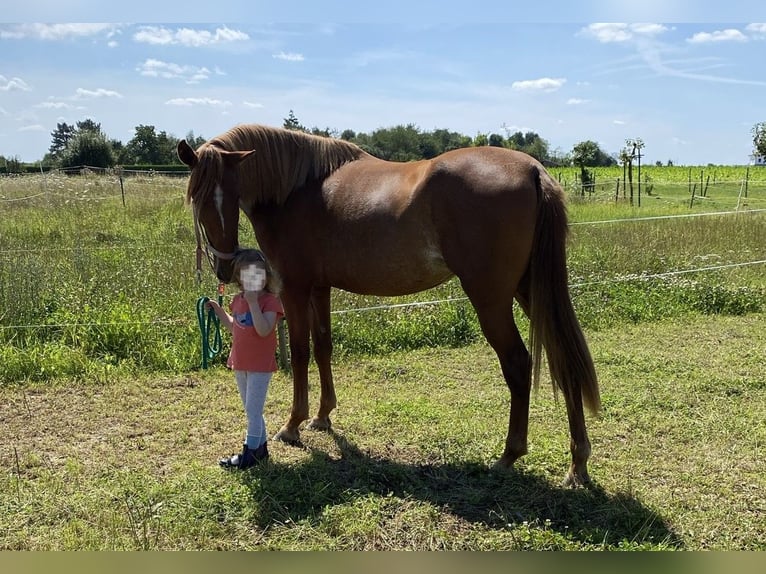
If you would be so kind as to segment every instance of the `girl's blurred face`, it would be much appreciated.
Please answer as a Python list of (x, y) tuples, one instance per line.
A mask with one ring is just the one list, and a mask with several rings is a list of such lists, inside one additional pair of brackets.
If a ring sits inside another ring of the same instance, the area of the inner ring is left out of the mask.
[(250, 264), (243, 266), (240, 272), (240, 282), (244, 291), (261, 291), (265, 287), (266, 281), (266, 272), (264, 268), (254, 264)]

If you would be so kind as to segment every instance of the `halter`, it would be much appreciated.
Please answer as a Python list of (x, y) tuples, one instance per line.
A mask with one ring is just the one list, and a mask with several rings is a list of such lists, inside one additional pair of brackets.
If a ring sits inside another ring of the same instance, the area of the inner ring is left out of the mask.
[(197, 243), (196, 252), (196, 272), (198, 283), (202, 283), (202, 258), (204, 253), (211, 267), (215, 272), (213, 257), (222, 260), (233, 260), (241, 250), (239, 245), (235, 246), (234, 251), (229, 253), (220, 251), (213, 247), (208, 238), (205, 230), (199, 220), (197, 209), (194, 209), (194, 218), (195, 234)]

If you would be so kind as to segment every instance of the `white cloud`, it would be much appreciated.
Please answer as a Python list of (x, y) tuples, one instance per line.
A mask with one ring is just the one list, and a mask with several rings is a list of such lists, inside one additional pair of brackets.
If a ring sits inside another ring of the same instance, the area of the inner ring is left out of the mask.
[(27, 85), (25, 81), (20, 78), (14, 77), (9, 79), (2, 75), (0, 75), (0, 91), (4, 92), (13, 91), (30, 91), (31, 88)]
[(46, 131), (44, 127), (43, 126), (38, 124), (33, 124), (35, 125), (30, 125), (21, 127), (17, 130), (21, 132), (40, 131)]
[(626, 125), (626, 122), (622, 120), (615, 119), (612, 123), (616, 125)]
[(44, 102), (36, 105), (36, 107), (47, 109), (56, 109), (71, 110), (76, 108), (70, 104), (65, 102), (60, 102), (50, 101), (48, 102)]
[(97, 36), (103, 33), (112, 34), (116, 28), (115, 24), (105, 23), (69, 23), (51, 24), (33, 23), (31, 24), (20, 24), (7, 29), (0, 30), (0, 38), (5, 39), (21, 39), (30, 38), (50, 41)]
[(715, 31), (711, 33), (705, 32), (700, 32), (687, 39), (687, 42), (692, 43), (706, 43), (713, 42), (736, 41), (747, 41), (747, 37), (740, 31), (736, 29), (724, 29), (726, 30)]
[(622, 23), (594, 23), (580, 30), (579, 35), (592, 37), (602, 43), (625, 42), (633, 39), (637, 37), (655, 36), (665, 32), (669, 29), (662, 24), (646, 23), (636, 23), (632, 24)]
[[(577, 34), (597, 38), (600, 42), (629, 41), (637, 51), (637, 55), (623, 61), (630, 63), (636, 58), (644, 62), (627, 67), (623, 65), (608, 72), (623, 71), (630, 69), (639, 69), (645, 66), (660, 76), (669, 76), (691, 80), (739, 85), (765, 86), (766, 81), (727, 77), (710, 74), (698, 73), (699, 69), (704, 70), (721, 66), (717, 63), (709, 64), (699, 59), (666, 60), (664, 56), (670, 50), (667, 45), (660, 42), (651, 37), (668, 29), (660, 25), (636, 24), (592, 24), (582, 29)], [(749, 38), (737, 29), (727, 29), (711, 33), (701, 32), (686, 40), (687, 44), (711, 42), (734, 41), (746, 42)], [(752, 31), (760, 30), (760, 24), (750, 24)], [(694, 69), (701, 61), (703, 68)], [(641, 38), (636, 34), (642, 34)]]
[(260, 103), (245, 101), (241, 102), (245, 107), (252, 108), (264, 108), (264, 105)]
[(766, 23), (752, 23), (747, 25), (745, 29), (749, 32), (753, 33), (757, 37), (766, 37)]
[(512, 83), (512, 89), (519, 91), (536, 91), (551, 92), (560, 89), (566, 81), (566, 79), (560, 78), (551, 78), (545, 77), (534, 80), (530, 80), (516, 81)]
[(115, 91), (101, 88), (94, 90), (89, 90), (81, 88), (78, 88), (74, 97), (74, 99), (92, 99), (109, 97), (122, 98), (123, 96), (119, 93)]
[(661, 24), (653, 23), (636, 23), (630, 25), (630, 30), (634, 33), (641, 36), (652, 36), (661, 34), (669, 30), (667, 27)]
[(136, 69), (142, 76), (172, 79), (178, 78), (183, 79), (188, 83), (197, 83), (200, 81), (208, 79), (210, 75), (210, 70), (204, 67), (199, 68), (194, 66), (176, 64), (153, 59), (147, 59), (144, 63), (140, 64)]
[(166, 105), (184, 106), (188, 107), (200, 105), (214, 107), (223, 107), (223, 108), (231, 106), (231, 102), (208, 98), (199, 98), (190, 97), (186, 98), (175, 98), (165, 101)]
[(585, 99), (575, 98), (571, 98), (566, 101), (567, 105), (579, 105), (584, 104), (589, 102), (591, 100)]
[(273, 58), (288, 61), (297, 62), (304, 61), (304, 55), (297, 53), (291, 53), (279, 52), (281, 53), (271, 55)]
[(201, 30), (186, 28), (181, 28), (173, 30), (164, 27), (146, 26), (134, 34), (133, 39), (138, 42), (156, 45), (174, 45), (178, 44), (190, 47), (198, 47), (223, 43), (248, 40), (250, 36), (243, 32), (225, 27), (218, 28), (212, 33), (208, 30)]

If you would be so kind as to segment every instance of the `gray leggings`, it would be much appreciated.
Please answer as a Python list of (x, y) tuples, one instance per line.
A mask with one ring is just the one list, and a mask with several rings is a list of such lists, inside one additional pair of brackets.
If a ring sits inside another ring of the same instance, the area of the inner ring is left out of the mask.
[(263, 416), (264, 407), (269, 383), (272, 376), (272, 372), (260, 372), (234, 371), (237, 384), (247, 418), (247, 434), (245, 442), (249, 448), (255, 449), (267, 441), (265, 420)]

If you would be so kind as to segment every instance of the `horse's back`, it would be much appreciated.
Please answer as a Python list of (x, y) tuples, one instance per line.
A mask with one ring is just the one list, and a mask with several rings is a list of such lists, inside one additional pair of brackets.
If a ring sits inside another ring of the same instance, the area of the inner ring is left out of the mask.
[(515, 270), (510, 278), (506, 274), (510, 263), (526, 266), (534, 232), (538, 198), (538, 164), (531, 156), (499, 148), (483, 147), (454, 150), (431, 159), (412, 162), (393, 162), (367, 157), (346, 164), (323, 181), (320, 192), (322, 209), (312, 210), (312, 222), (319, 238), (307, 243), (304, 250), (316, 261), (321, 261), (322, 281), (353, 292), (386, 295), (411, 293), (437, 285), (455, 274), (462, 278), (478, 275), (478, 266), (500, 284), (515, 281), (519, 273)]
[(525, 153), (513, 150), (491, 146), (463, 148), (446, 152), (431, 160), (433, 174), (438, 175), (447, 175), (457, 179), (470, 190), (484, 193), (497, 192), (511, 193), (515, 190), (523, 193), (535, 186), (538, 174), (545, 169), (537, 160)]

